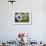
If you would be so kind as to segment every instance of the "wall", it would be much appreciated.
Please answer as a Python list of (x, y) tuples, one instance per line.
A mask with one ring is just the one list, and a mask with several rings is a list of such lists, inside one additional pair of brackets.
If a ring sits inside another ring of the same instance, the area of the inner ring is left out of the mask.
[[(30, 34), (31, 34), (31, 38), (38, 41), (42, 40), (46, 40), (45, 34), (46, 36), (46, 30), (45, 32), (46, 28), (46, 20), (45, 22), (46, 18), (46, 12), (45, 14), (46, 11), (45, 6), (46, 8), (45, 4), (46, 6), (45, 1), (46, 0), (42, 1), (44, 0), (17, 0), (13, 5), (9, 2), (6, 1), (8, 0), (0, 0), (0, 40), (9, 40), (13, 39), (14, 40), (17, 36), (18, 32), (26, 32)], [(13, 17), (15, 12), (18, 11), (22, 11), (22, 10), (31, 12), (32, 10), (32, 25), (14, 25), (12, 22)]]

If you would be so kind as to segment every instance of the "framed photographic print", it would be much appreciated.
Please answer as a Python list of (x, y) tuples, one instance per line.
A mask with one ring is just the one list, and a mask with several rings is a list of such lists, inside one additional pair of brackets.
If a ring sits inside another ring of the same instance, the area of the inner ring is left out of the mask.
[(14, 24), (32, 24), (32, 13), (26, 12), (16, 12), (14, 18)]

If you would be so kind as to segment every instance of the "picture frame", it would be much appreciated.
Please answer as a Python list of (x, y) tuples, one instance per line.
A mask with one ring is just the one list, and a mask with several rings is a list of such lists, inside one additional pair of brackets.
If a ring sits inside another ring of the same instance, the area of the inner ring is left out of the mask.
[(15, 12), (14, 19), (14, 24), (18, 25), (18, 24), (20, 25), (23, 24), (21, 25), (26, 24), (32, 24), (32, 12)]

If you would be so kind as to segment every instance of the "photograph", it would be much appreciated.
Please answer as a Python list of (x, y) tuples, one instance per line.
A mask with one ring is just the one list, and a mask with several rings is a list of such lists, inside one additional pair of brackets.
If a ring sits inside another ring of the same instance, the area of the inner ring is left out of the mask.
[(17, 24), (31, 24), (32, 18), (30, 17), (32, 17), (31, 13), (26, 12), (28, 13), (22, 12), (20, 13), (18, 12), (15, 13), (14, 23)]

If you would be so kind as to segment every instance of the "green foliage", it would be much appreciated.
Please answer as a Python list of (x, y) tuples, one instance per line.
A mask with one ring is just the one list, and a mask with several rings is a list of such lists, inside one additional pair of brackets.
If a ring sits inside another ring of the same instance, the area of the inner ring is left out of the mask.
[(22, 20), (19, 22), (29, 22), (29, 14), (22, 14)]

